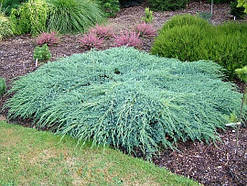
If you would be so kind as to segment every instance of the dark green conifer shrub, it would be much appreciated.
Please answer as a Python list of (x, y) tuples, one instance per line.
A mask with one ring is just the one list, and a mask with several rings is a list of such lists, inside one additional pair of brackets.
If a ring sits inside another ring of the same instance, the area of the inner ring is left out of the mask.
[(0, 4), (1, 2), (2, 1), (2, 7), (6, 15), (10, 15), (12, 9), (17, 9), (21, 4), (22, 3), (26, 2), (29, 0), (0, 0)]
[(120, 10), (120, 5), (119, 0), (99, 0), (100, 3), (103, 9), (108, 17), (112, 17), (116, 15)]
[(201, 29), (208, 29), (206, 28), (211, 27), (213, 26), (209, 24), (208, 21), (205, 20), (197, 16), (193, 16), (189, 14), (185, 14), (183, 15), (178, 15), (174, 16), (163, 25), (161, 30), (160, 31), (160, 32), (164, 32), (168, 30), (173, 28), (174, 27), (181, 27), (186, 25), (190, 26), (193, 25), (197, 26)]
[(183, 63), (175, 59), (161, 58), (130, 48), (114, 48), (104, 51), (92, 51), (87, 53), (74, 55), (42, 66), (34, 72), (22, 77), (13, 83), (13, 87), (9, 93), (15, 93), (5, 106), (9, 107), (9, 118), (32, 118), (34, 125), (38, 128), (51, 128), (58, 134), (68, 134), (76, 138), (80, 141), (92, 140), (94, 144), (110, 145), (116, 148), (124, 149), (128, 153), (142, 152), (146, 157), (150, 157), (163, 147), (174, 147), (178, 141), (199, 140), (209, 141), (217, 139), (217, 128), (224, 128), (231, 114), (235, 113), (238, 117), (241, 100), (241, 95), (230, 82), (224, 82), (220, 79), (222, 75), (220, 66), (215, 63), (204, 61), (200, 61), (192, 63)]
[(0, 77), (0, 96), (1, 96), (5, 93), (6, 89), (6, 85), (5, 80), (4, 78)]
[(187, 4), (190, 1), (186, 0), (148, 0), (149, 6), (154, 10), (166, 11), (171, 10), (173, 11), (179, 9), (185, 8)]
[[(187, 16), (178, 16), (172, 19), (165, 24), (161, 30), (153, 45), (151, 50), (152, 54), (158, 55), (164, 57), (178, 58), (183, 61), (195, 61), (203, 59), (206, 60), (212, 60), (218, 63), (227, 69), (227, 72), (230, 78), (235, 78), (235, 69), (240, 68), (247, 65), (247, 24), (231, 23), (227, 23), (223, 25), (218, 26), (214, 26), (210, 25), (207, 21), (200, 18), (186, 15)], [(184, 21), (177, 21), (182, 20)]]

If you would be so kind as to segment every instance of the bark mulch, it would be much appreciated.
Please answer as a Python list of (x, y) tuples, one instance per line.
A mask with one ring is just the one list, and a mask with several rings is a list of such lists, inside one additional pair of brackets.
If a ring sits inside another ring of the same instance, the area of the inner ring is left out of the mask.
[[(233, 129), (229, 129), (224, 132), (220, 132), (221, 142), (217, 142), (216, 145), (212, 144), (205, 144), (202, 142), (188, 142), (178, 144), (179, 151), (164, 150), (152, 161), (159, 166), (165, 167), (175, 173), (190, 177), (206, 185), (247, 185), (247, 136), (247, 128), (240, 128), (239, 147), (236, 149), (235, 132)], [(13, 80), (32, 71), (36, 70), (35, 64), (32, 56), (35, 45), (34, 39), (29, 34), (8, 39), (0, 42), (0, 76), (5, 78), (9, 89)], [(136, 24), (140, 23), (141, 19), (144, 15), (145, 6), (136, 6), (122, 9), (115, 18), (110, 18), (107, 24), (113, 27), (116, 34), (123, 30), (129, 29), (133, 30)], [(50, 47), (51, 52), (53, 56), (51, 60), (53, 61), (61, 57), (65, 57), (77, 53), (85, 52), (85, 49), (81, 48), (79, 41), (82, 35), (65, 35), (61, 36), (60, 41), (56, 46)], [(153, 12), (154, 18), (153, 24), (156, 29), (160, 28), (164, 22), (171, 18), (173, 15), (186, 13), (195, 14), (199, 12), (210, 12), (210, 5), (202, 2), (193, 2), (188, 5), (186, 9), (172, 12), (168, 11), (164, 12)], [(233, 19), (229, 13), (229, 5), (214, 5), (214, 15), (212, 19), (212, 24), (217, 24)], [(6, 111), (2, 111), (1, 109), (5, 102), (11, 95), (5, 94), (0, 100), (0, 120), (5, 119), (6, 115)], [(152, 38), (142, 38), (143, 44), (141, 50), (150, 51), (153, 40)], [(111, 42), (107, 41), (103, 48), (104, 49), (111, 47)], [(17, 122), (29, 127), (30, 121), (21, 122), (21, 120)]]
[(192, 142), (180, 143), (178, 146), (179, 151), (164, 150), (158, 157), (154, 158), (154, 163), (159, 166), (168, 168), (171, 172), (189, 177), (203, 184), (208, 185), (247, 185), (247, 128), (241, 128), (240, 133), (238, 149), (236, 143), (236, 130), (230, 129), (220, 133), (221, 142), (219, 141), (215, 144), (206, 144), (202, 142)]

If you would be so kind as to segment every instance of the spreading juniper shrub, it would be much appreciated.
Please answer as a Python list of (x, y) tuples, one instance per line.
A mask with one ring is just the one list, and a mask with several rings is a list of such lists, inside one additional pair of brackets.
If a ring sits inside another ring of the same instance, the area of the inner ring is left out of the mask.
[(207, 142), (218, 139), (217, 129), (224, 129), (226, 123), (229, 123), (229, 116), (233, 113), (238, 115), (242, 96), (231, 83), (222, 81), (221, 67), (215, 63), (204, 61), (200, 61), (192, 63), (182, 63), (178, 60), (153, 56), (130, 47), (118, 47), (102, 51), (92, 51), (82, 54), (78, 54), (43, 65), (35, 71), (14, 82), (10, 93), (14, 93), (5, 106), (9, 108), (9, 118), (33, 118), (33, 125), (37, 128), (53, 128), (57, 134), (70, 135), (83, 142), (91, 140), (93, 145), (101, 144), (123, 149), (126, 153), (136, 154), (141, 152), (146, 158), (150, 158), (162, 148), (174, 148), (179, 141), (198, 140)]

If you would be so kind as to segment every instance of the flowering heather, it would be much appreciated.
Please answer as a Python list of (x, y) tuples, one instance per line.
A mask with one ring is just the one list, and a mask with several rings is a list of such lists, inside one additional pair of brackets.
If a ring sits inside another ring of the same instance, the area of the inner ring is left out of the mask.
[(96, 34), (92, 33), (91, 33), (84, 35), (82, 39), (81, 38), (81, 42), (83, 46), (84, 47), (88, 49), (95, 48), (101, 48), (102, 45), (104, 40), (100, 38), (98, 38)]
[(114, 36), (115, 38), (115, 46), (119, 47), (122, 46), (127, 46), (136, 47), (136, 48), (140, 47), (142, 43), (139, 37), (139, 33), (126, 31), (123, 31), (123, 32), (119, 34), (121, 35)]
[(102, 26), (98, 25), (97, 25), (93, 28), (92, 28), (90, 32), (96, 34), (98, 37), (103, 38), (108, 38), (113, 37), (113, 31), (111, 27)]
[(57, 44), (59, 40), (57, 36), (57, 33), (56, 32), (46, 33), (45, 32), (41, 34), (36, 38), (36, 41), (37, 45), (41, 45), (40, 46), (44, 44), (48, 44), (46, 45), (51, 46)]
[(138, 24), (136, 27), (136, 32), (140, 34), (140, 36), (145, 36), (154, 37), (156, 35), (156, 31), (153, 27), (152, 25), (145, 23), (140, 23), (142, 24)]

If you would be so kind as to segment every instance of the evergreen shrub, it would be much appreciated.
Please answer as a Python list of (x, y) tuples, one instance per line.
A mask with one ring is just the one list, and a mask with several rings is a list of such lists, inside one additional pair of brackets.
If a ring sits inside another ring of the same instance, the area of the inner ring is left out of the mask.
[(5, 14), (8, 15), (10, 15), (12, 9), (16, 9), (22, 4), (20, 3), (24, 3), (28, 1), (29, 0), (0, 0), (0, 4), (2, 1), (2, 9), (3, 9)]
[(149, 5), (151, 9), (161, 11), (167, 11), (171, 10), (174, 11), (174, 10), (186, 8), (186, 6), (189, 1), (187, 0), (148, 0)]
[(209, 24), (208, 21), (197, 16), (193, 16), (189, 14), (186, 14), (182, 15), (178, 15), (174, 16), (163, 25), (161, 30), (160, 31), (160, 32), (164, 32), (175, 27), (189, 26), (194, 25), (200, 28), (201, 29), (208, 29), (208, 27), (212, 27), (213, 26)]
[(20, 5), (18, 9), (12, 9), (10, 16), (10, 19), (12, 27), (14, 34), (19, 35), (23, 34), (30, 33), (34, 35), (38, 35), (38, 34), (46, 31), (47, 14), (48, 8), (46, 2), (41, 0), (37, 0), (31, 2), (23, 3)]
[(98, 0), (100, 3), (104, 11), (108, 17), (112, 17), (116, 15), (120, 10), (120, 5), (119, 0)]
[[(218, 26), (214, 26), (210, 25), (207, 21), (202, 19), (198, 17), (196, 18), (192, 16), (182, 16), (180, 15), (169, 21), (164, 25), (154, 43), (150, 53), (164, 57), (177, 58), (183, 61), (211, 60), (215, 61), (227, 69), (227, 73), (229, 76), (229, 78), (236, 78), (235, 69), (240, 68), (247, 65), (247, 24), (241, 23), (226, 23), (222, 25)], [(184, 20), (179, 23), (178, 20)], [(198, 19), (198, 23), (195, 22), (193, 22)], [(186, 22), (183, 18), (188, 19)]]
[(234, 113), (238, 116), (242, 96), (231, 83), (222, 81), (221, 67), (215, 63), (204, 61), (200, 61), (192, 63), (182, 63), (178, 60), (158, 57), (130, 48), (113, 48), (103, 51), (91, 51), (87, 53), (79, 54), (43, 65), (38, 69), (14, 82), (10, 93), (14, 93), (5, 106), (9, 108), (9, 118), (32, 118), (34, 126), (38, 128), (50, 128), (58, 134), (68, 134), (82, 141), (92, 140), (94, 144), (110, 145), (130, 153), (142, 152), (148, 159), (161, 148), (167, 147), (174, 148), (178, 141), (197, 140), (209, 142), (218, 139), (216, 130), (220, 128), (224, 129), (225, 125), (229, 120), (230, 115)]
[(34, 48), (34, 52), (33, 56), (34, 60), (45, 61), (50, 59), (51, 57), (51, 53), (47, 44), (42, 45), (44, 46), (37, 46)]

